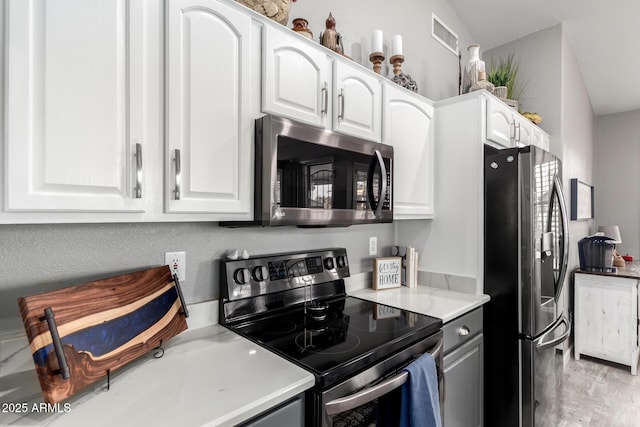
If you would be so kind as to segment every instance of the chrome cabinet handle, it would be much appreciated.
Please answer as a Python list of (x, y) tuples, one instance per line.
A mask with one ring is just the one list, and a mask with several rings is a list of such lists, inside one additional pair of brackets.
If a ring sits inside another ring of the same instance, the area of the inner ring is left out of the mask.
[[(516, 142), (516, 124), (514, 120), (510, 125), (510, 141)], [(513, 127), (513, 132), (511, 132), (511, 130)]]
[(321, 90), (323, 98), (323, 104), (321, 112), (322, 116), (326, 116), (328, 111), (328, 86), (327, 82), (324, 82), (324, 84)]
[(467, 336), (470, 334), (470, 330), (466, 325), (457, 329), (456, 332), (459, 336)]
[(341, 89), (339, 94), (338, 97), (340, 102), (339, 103), (340, 109), (338, 117), (339, 120), (343, 120), (344, 118), (344, 110), (345, 106), (344, 93), (344, 89)]
[(521, 142), (521, 127), (520, 123), (517, 123), (517, 142)]
[(142, 151), (142, 146), (140, 143), (136, 143), (135, 157), (136, 171), (136, 182), (134, 192), (135, 190), (135, 198), (139, 199), (142, 198), (142, 172), (143, 168)]
[(180, 150), (175, 148), (174, 158), (175, 168), (175, 176), (174, 199), (176, 200), (180, 200), (181, 192), (181, 165)]

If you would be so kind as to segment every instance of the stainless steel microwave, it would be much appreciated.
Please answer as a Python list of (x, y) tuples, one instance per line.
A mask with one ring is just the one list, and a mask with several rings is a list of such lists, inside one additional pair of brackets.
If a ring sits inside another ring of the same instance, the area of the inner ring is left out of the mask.
[(368, 223), (389, 223), (393, 221), (393, 146), (377, 143), (315, 127), (277, 116), (268, 115), (255, 120), (255, 180), (254, 221), (249, 223), (237, 222), (220, 223), (224, 226), (258, 225), (269, 226), (294, 225), (303, 227), (326, 226), (345, 226)]

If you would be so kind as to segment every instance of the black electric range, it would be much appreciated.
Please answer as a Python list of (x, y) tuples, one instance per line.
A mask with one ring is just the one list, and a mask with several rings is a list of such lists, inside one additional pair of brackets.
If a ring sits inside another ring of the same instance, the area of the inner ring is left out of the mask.
[[(246, 259), (222, 260), (220, 267), (221, 278), (220, 323), (249, 339), (313, 373), (315, 377), (314, 398), (314, 425), (330, 425), (325, 406), (338, 388), (343, 393), (349, 393), (361, 386), (362, 378), (352, 385), (347, 382), (356, 377), (367, 377), (367, 383), (376, 383), (394, 374), (425, 352), (433, 352), (441, 363), (441, 319), (388, 306), (346, 295), (344, 279), (350, 275), (346, 250), (342, 248), (258, 256)], [(318, 424), (317, 419), (325, 420)]]

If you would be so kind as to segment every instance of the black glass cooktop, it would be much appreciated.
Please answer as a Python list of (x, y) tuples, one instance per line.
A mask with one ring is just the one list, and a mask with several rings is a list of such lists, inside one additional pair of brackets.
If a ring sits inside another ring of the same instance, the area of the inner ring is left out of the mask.
[(326, 301), (326, 310), (312, 313), (309, 308), (306, 313), (302, 306), (244, 324), (230, 327), (235, 331), (315, 373), (318, 386), (326, 387), (363, 369), (406, 347), (431, 335), (441, 329), (442, 323), (441, 319), (415, 313), (352, 297), (347, 296)]

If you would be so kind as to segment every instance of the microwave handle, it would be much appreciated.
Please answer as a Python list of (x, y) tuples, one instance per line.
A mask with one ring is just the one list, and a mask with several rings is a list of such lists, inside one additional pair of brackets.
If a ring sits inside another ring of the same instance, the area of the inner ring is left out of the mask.
[[(376, 217), (380, 217), (384, 202), (384, 197), (387, 192), (387, 172), (381, 152), (376, 149), (368, 172), (367, 181), (367, 188), (368, 196), (372, 209), (375, 213)], [(378, 196), (377, 203), (374, 196), (373, 189), (373, 179), (376, 163), (380, 166), (381, 176), (381, 181), (380, 192)]]

